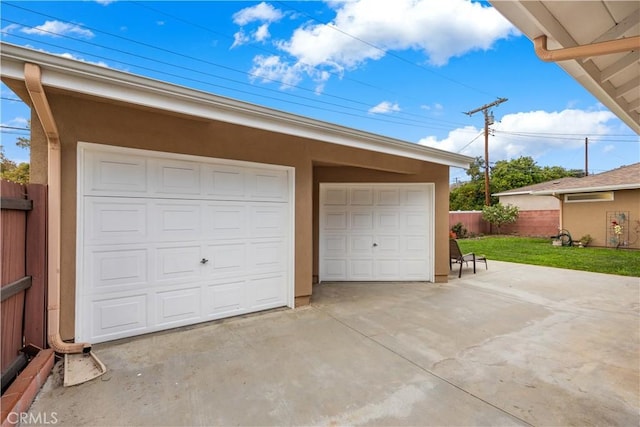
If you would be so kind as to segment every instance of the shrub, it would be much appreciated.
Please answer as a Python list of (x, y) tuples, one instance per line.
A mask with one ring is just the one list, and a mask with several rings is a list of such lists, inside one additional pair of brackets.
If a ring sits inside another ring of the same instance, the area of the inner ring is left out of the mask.
[(512, 223), (516, 221), (519, 215), (519, 210), (517, 206), (509, 205), (503, 205), (499, 203), (491, 206), (484, 206), (482, 212), (482, 218), (486, 221), (497, 227), (497, 234), (500, 234), (500, 228), (503, 224)]

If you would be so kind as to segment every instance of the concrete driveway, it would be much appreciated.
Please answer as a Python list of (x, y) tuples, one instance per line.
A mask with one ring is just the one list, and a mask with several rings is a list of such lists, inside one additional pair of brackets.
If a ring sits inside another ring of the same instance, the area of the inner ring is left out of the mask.
[(640, 279), (489, 261), (489, 270), (479, 269), (476, 275), (466, 268), (460, 280), (453, 274), (448, 284), (414, 283), (325, 283), (315, 287), (311, 306), (293, 310), (279, 310), (97, 346), (95, 352), (110, 370), (102, 377), (82, 385), (62, 388), (58, 365), (30, 409), (32, 414), (43, 417), (54, 412), (57, 425), (431, 425), (538, 425), (574, 425), (639, 426), (640, 360)]

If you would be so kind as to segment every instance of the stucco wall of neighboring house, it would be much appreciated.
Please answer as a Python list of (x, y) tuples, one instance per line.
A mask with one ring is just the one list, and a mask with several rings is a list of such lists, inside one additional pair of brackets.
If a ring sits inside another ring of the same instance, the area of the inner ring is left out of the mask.
[[(295, 167), (295, 287), (296, 305), (308, 303), (312, 290), (312, 277), (318, 274), (317, 233), (317, 191), (319, 182), (435, 182), (435, 215), (436, 231), (435, 276), (438, 281), (446, 281), (448, 276), (447, 250), (448, 210), (448, 167), (406, 158), (314, 141), (241, 126), (133, 107), (129, 105), (97, 101), (88, 97), (71, 96), (51, 90), (48, 94), (53, 113), (60, 131), (62, 152), (62, 230), (61, 281), (61, 334), (64, 339), (74, 338), (76, 264), (76, 233), (77, 145), (79, 141), (209, 157), (239, 160)], [(32, 167), (36, 176), (42, 177), (42, 171), (46, 169), (46, 160), (36, 157)], [(41, 141), (34, 141), (36, 152), (42, 152)]]
[(629, 212), (629, 217), (626, 225), (629, 236), (629, 246), (633, 248), (640, 248), (640, 239), (638, 225), (636, 221), (640, 221), (640, 189), (633, 190), (619, 190), (614, 192), (614, 201), (569, 203), (563, 202), (562, 213), (563, 228), (568, 229), (574, 239), (578, 239), (582, 236), (588, 234), (593, 238), (591, 245), (598, 246), (609, 246), (608, 241), (611, 228), (608, 213), (613, 212)]
[(551, 210), (560, 208), (560, 202), (555, 196), (538, 196), (521, 194), (523, 195), (509, 195), (499, 196), (499, 202), (503, 205), (507, 205), (509, 204), (518, 207), (520, 211), (537, 210)]

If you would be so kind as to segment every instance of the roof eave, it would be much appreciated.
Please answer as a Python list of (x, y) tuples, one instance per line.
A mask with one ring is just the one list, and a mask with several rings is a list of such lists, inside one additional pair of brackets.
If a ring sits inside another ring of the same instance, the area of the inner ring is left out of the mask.
[(640, 183), (633, 183), (629, 184), (614, 185), (604, 186), (582, 187), (576, 188), (572, 188), (549, 190), (543, 190), (530, 193), (536, 195), (550, 195), (567, 194), (582, 193), (599, 192), (608, 191), (625, 190), (629, 190), (640, 189)]
[(1, 42), (2, 76), (24, 81), (24, 63), (38, 64), (42, 70), (42, 82), (45, 86), (177, 113), (251, 127), (284, 134), (415, 159), (455, 167), (468, 168), (474, 159), (467, 156), (371, 133), (220, 96), (205, 92), (104, 67), (33, 50)]

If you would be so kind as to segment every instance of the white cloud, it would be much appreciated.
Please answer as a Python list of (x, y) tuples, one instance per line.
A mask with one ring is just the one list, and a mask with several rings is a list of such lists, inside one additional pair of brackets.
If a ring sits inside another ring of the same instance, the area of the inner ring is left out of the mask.
[(94, 33), (77, 25), (55, 20), (57, 21), (47, 21), (43, 24), (32, 28), (22, 28), (21, 31), (27, 34), (33, 34), (47, 36), (58, 37), (64, 35), (74, 35), (89, 38), (94, 37)]
[(386, 114), (394, 112), (398, 112), (402, 110), (397, 103), (392, 103), (388, 101), (384, 101), (368, 110), (369, 113), (374, 114)]
[(283, 17), (283, 13), (269, 4), (263, 2), (255, 6), (245, 8), (237, 12), (233, 16), (233, 22), (239, 26), (243, 26), (253, 22), (276, 22)]
[[(503, 115), (501, 120), (492, 125), (491, 129), (495, 130), (489, 139), (490, 158), (498, 160), (517, 158), (523, 156), (539, 157), (552, 150), (570, 150), (584, 146), (584, 138), (572, 135), (603, 135), (615, 133), (615, 129), (606, 123), (613, 120), (617, 117), (609, 111), (589, 111), (569, 109), (557, 112), (535, 111)], [(420, 144), (472, 156), (484, 156), (484, 139), (482, 127), (467, 126), (449, 132), (447, 137), (440, 140), (432, 136), (425, 137), (418, 142)], [(597, 143), (597, 138), (590, 138), (590, 142)]]
[(280, 57), (275, 55), (267, 56), (259, 55), (253, 58), (254, 66), (250, 72), (252, 76), (252, 80), (260, 79), (264, 82), (268, 82), (279, 81), (283, 83), (282, 88), (290, 87), (288, 85), (296, 85), (301, 79), (302, 72), (294, 66), (282, 61)]
[[(245, 8), (237, 12), (233, 16), (233, 22), (241, 27), (239, 31), (234, 34), (234, 42), (232, 48), (254, 41), (263, 42), (270, 38), (269, 25), (280, 20), (284, 16), (282, 12), (269, 4), (263, 2), (255, 6)], [(261, 23), (257, 29), (248, 35), (244, 31), (243, 27), (255, 22)]]
[(97, 1), (95, 2), (104, 6), (106, 6), (116, 1), (117, 0), (94, 0)]
[[(354, 69), (367, 61), (377, 60), (385, 56), (387, 51), (417, 50), (423, 52), (427, 62), (434, 66), (446, 65), (451, 58), (461, 56), (472, 51), (490, 49), (497, 40), (519, 33), (506, 19), (493, 8), (463, 0), (360, 0), (345, 2), (331, 1), (326, 4), (335, 10), (335, 18), (327, 24), (307, 23), (296, 29), (288, 40), (279, 40), (273, 44), (288, 55), (291, 63), (317, 68), (339, 73)], [(247, 22), (253, 14), (239, 15), (244, 9), (234, 16), (236, 23)]]

